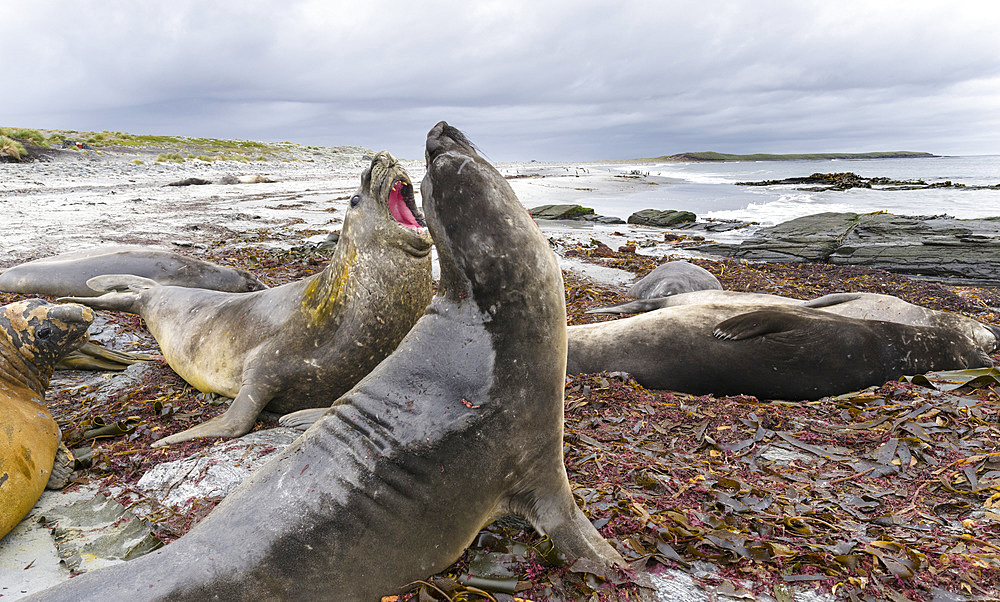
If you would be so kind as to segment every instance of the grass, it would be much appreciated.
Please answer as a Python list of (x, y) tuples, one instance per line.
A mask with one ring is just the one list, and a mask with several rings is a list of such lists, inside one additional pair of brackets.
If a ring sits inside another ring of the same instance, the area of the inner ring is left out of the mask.
[(5, 135), (0, 135), (0, 156), (4, 156), (11, 157), (19, 162), (26, 153), (23, 144)]

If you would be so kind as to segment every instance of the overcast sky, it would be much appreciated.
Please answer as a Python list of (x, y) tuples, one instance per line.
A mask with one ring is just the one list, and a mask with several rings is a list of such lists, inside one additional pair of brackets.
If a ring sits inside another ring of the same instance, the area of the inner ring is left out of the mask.
[(947, 154), (1000, 154), (1000, 1), (920, 1), (629, 1), (467, 0), (460, 2), (365, 0), (127, 0), (0, 0), (2, 30), (0, 125), (295, 142), (324, 145), (360, 145), (410, 158), (422, 157), (425, 132), (442, 119), (466, 131), (491, 159), (583, 160), (645, 157), (704, 149), (735, 153), (910, 150)]

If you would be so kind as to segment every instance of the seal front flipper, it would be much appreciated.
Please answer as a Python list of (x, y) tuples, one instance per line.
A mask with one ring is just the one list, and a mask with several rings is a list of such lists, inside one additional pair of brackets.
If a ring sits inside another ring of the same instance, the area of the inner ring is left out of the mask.
[(284, 415), (279, 418), (278, 422), (280, 426), (297, 429), (301, 431), (305, 431), (313, 424), (323, 417), (330, 408), (325, 407), (320, 408), (313, 408), (301, 410)]
[(238, 437), (250, 432), (258, 415), (273, 397), (272, 391), (250, 385), (244, 385), (230, 406), (223, 414), (184, 431), (171, 435), (152, 443), (151, 447), (159, 447), (205, 437)]
[(642, 299), (617, 305), (595, 308), (586, 311), (587, 314), (617, 315), (624, 314), (633, 314), (644, 313), (665, 307), (670, 305), (670, 297), (658, 297), (649, 299)]
[(809, 319), (791, 312), (775, 309), (764, 309), (735, 316), (720, 323), (713, 329), (713, 334), (716, 338), (728, 340), (743, 340), (766, 335), (794, 331), (802, 327)]
[(626, 566), (624, 559), (594, 528), (592, 524), (576, 505), (568, 486), (562, 487), (557, 483), (546, 483), (544, 489), (536, 492), (540, 496), (529, 501), (527, 510), (514, 509), (514, 512), (525, 516), (539, 532), (550, 537), (557, 549), (565, 555), (570, 563), (579, 558), (587, 558), (611, 566)]

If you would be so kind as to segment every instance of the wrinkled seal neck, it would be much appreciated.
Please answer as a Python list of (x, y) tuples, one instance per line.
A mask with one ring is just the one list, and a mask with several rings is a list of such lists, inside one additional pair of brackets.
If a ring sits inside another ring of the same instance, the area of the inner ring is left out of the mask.
[(0, 377), (5, 381), (22, 385), (27, 387), (40, 396), (43, 396), (52, 373), (52, 368), (42, 369), (35, 364), (29, 361), (13, 347), (6, 336), (0, 336)]

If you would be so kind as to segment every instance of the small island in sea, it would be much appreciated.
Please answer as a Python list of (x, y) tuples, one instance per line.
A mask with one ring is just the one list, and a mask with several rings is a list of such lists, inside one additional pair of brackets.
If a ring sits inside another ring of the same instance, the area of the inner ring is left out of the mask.
[(688, 152), (649, 158), (632, 159), (628, 161), (657, 162), (714, 162), (771, 161), (816, 160), (849, 159), (877, 159), (900, 158), (926, 158), (938, 156), (927, 152), (899, 151), (856, 153), (815, 153), (793, 154), (768, 154), (764, 153), (746, 154), (732, 154), (709, 151), (701, 152)]

